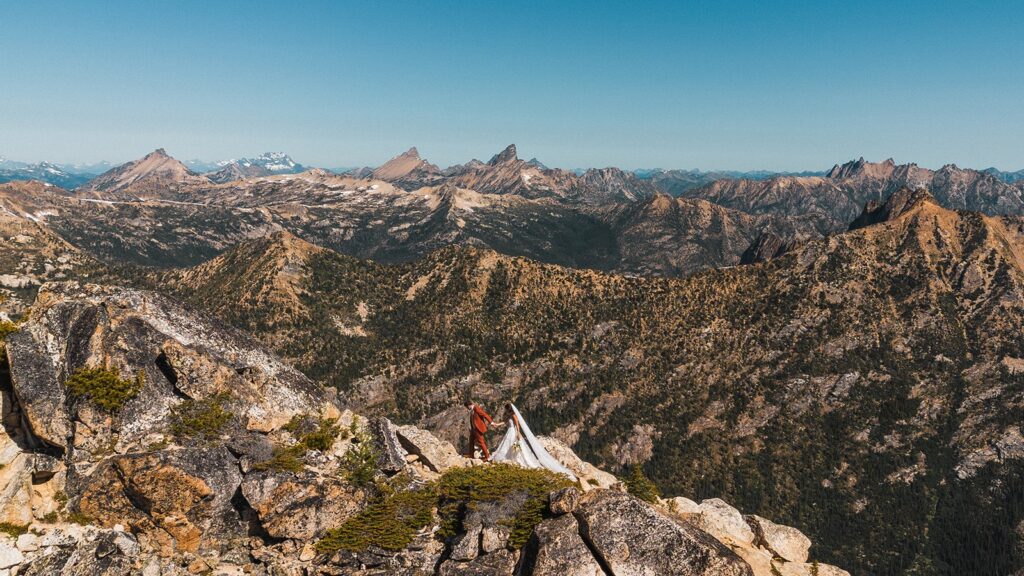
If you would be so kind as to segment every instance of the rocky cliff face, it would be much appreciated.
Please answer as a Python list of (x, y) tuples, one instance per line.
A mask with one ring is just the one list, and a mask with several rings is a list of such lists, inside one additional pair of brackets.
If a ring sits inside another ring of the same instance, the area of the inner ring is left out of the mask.
[(582, 481), (575, 487), (558, 475), (462, 459), (451, 445), (422, 430), (339, 410), (335, 397), (234, 330), (220, 326), (157, 294), (130, 289), (68, 282), (44, 285), (27, 321), (5, 339), (0, 374), (3, 429), (0, 433), (0, 527), (0, 572), (23, 575), (222, 574), (369, 575), (373, 574), (590, 575), (657, 574), (767, 576), (778, 573), (842, 575), (844, 571), (808, 560), (809, 542), (796, 530), (740, 513), (722, 501), (657, 500), (649, 504), (623, 492), (613, 477), (586, 464), (554, 439), (543, 441)]

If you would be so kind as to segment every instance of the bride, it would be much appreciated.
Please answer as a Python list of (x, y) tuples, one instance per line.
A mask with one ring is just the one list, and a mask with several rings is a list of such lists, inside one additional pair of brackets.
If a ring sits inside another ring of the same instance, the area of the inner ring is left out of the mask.
[(526, 422), (513, 404), (507, 403), (504, 408), (509, 416), (506, 432), (502, 440), (491, 456), (491, 461), (498, 462), (511, 462), (527, 468), (543, 468), (566, 475), (575, 481), (577, 479), (573, 473), (548, 453), (533, 434)]

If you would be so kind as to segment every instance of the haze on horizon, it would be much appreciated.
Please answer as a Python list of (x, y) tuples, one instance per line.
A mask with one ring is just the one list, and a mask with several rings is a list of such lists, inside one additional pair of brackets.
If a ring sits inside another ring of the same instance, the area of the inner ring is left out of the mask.
[(1024, 14), (1013, 1), (991, 1), (981, 8), (950, 1), (861, 2), (648, 2), (642, 6), (605, 2), (519, 3), (515, 4), (315, 2), (62, 3), (47, 1), (2, 4), (3, 32), (0, 36), (0, 156), (18, 160), (68, 162), (127, 161), (161, 146), (178, 159), (221, 160), (281, 149), (303, 164), (327, 167), (377, 165), (413, 145), (438, 166), (488, 158), (513, 141), (524, 158), (536, 157), (552, 167), (606, 166), (722, 169), (817, 170), (860, 156), (938, 167), (946, 163), (1013, 170), (1024, 168), (1024, 43), (1020, 39)]

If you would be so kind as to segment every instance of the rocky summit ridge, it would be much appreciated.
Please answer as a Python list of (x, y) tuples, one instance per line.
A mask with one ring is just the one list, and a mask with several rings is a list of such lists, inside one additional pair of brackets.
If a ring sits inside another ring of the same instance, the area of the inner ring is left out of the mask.
[(43, 286), (26, 321), (4, 338), (0, 382), (3, 422), (0, 446), (0, 570), (10, 574), (83, 576), (140, 574), (373, 575), (611, 575), (652, 574), (766, 576), (777, 574), (841, 576), (845, 571), (807, 560), (811, 542), (796, 530), (756, 516), (744, 516), (721, 500), (640, 499), (626, 492), (616, 478), (585, 463), (559, 441), (543, 438), (550, 451), (581, 478), (577, 486), (554, 474), (462, 459), (452, 445), (414, 426), (398, 426), (383, 418), (368, 419), (339, 407), (339, 398), (274, 357), (245, 335), (150, 291), (64, 281)]

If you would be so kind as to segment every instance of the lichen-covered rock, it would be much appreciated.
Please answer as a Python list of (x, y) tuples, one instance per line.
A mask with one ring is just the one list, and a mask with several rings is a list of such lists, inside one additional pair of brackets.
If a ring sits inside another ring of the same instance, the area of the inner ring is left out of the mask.
[(524, 560), (522, 570), (523, 576), (606, 576), (602, 568), (580, 536), (577, 520), (569, 514), (546, 520), (537, 526), (524, 552)]
[[(826, 564), (819, 563), (816, 565), (817, 571), (817, 576), (851, 576), (849, 572), (838, 567)], [(813, 570), (811, 570), (812, 574)]]
[(352, 576), (435, 576), (441, 558), (445, 551), (445, 544), (429, 532), (420, 534), (403, 550), (398, 551), (386, 550), (372, 547), (362, 552), (340, 552), (331, 557), (328, 565), (322, 567), (323, 574)]
[(0, 542), (0, 569), (5, 569), (19, 564), (23, 562), (24, 558), (21, 551), (17, 548), (6, 543)]
[(365, 493), (340, 479), (309, 473), (294, 474), (283, 472), (279, 473), (257, 473), (247, 476), (241, 486), (243, 496), (256, 513), (262, 528), (273, 538), (288, 538), (306, 541), (321, 537), (327, 529), (339, 526), (361, 508), (366, 498)]
[(518, 554), (505, 549), (493, 553), (481, 555), (468, 562), (462, 562), (454, 560), (448, 560), (441, 565), (439, 572), (440, 576), (513, 576), (517, 562)]
[(104, 526), (125, 525), (146, 536), (151, 546), (166, 555), (181, 551), (194, 553), (202, 546), (218, 546), (241, 533), (241, 517), (231, 504), (242, 479), (234, 458), (223, 448), (191, 448), (111, 457), (90, 474), (82, 478), (76, 478), (69, 487), (77, 500), (78, 511)]
[(489, 526), (482, 528), (480, 544), (483, 553), (492, 553), (504, 548), (507, 546), (510, 538), (510, 531), (506, 526), (497, 525), (495, 526)]
[(474, 560), (479, 554), (480, 550), (480, 541), (482, 530), (481, 524), (477, 524), (468, 528), (468, 531), (460, 535), (456, 538), (451, 551), (450, 558), (455, 561), (461, 562)]
[(575, 487), (570, 486), (549, 494), (549, 511), (553, 514), (558, 515), (567, 514), (573, 512), (578, 505), (581, 495), (579, 490)]
[(395, 426), (386, 418), (378, 417), (370, 420), (369, 427), (376, 446), (378, 450), (378, 468), (388, 474), (394, 474), (404, 469), (406, 462), (405, 457), (407, 453), (401, 444), (396, 433)]
[(778, 524), (756, 515), (749, 515), (745, 518), (755, 534), (755, 543), (771, 551), (779, 557), (794, 563), (803, 563), (807, 561), (811, 544), (811, 540), (798, 530), (794, 528)]
[(674, 574), (684, 576), (752, 576), (749, 566), (723, 544), (702, 531), (684, 524), (673, 522), (647, 504), (628, 494), (613, 491), (602, 490), (590, 492), (574, 514), (580, 525), (580, 534), (600, 558), (603, 564), (617, 574)]
[(126, 574), (145, 573), (141, 568), (139, 544), (131, 534), (117, 531), (89, 529), (88, 533), (73, 539), (63, 545), (49, 548), (46, 553), (34, 556), (23, 563), (18, 569), (19, 576), (122, 576)]

